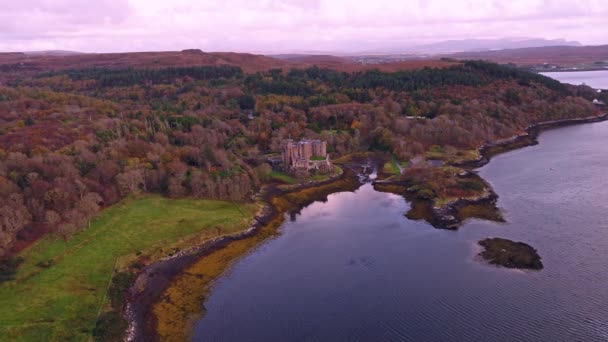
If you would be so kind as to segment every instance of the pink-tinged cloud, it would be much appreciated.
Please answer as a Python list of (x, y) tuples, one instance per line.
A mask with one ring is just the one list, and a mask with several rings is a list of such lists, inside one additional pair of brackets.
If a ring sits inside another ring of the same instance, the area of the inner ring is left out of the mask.
[(583, 1), (561, 0), (370, 0), (366, 1), (348, 0), (205, 0), (201, 1), (191, 0), (30, 0), (10, 1), (0, 5), (0, 51), (73, 50), (85, 52), (171, 50), (198, 48), (209, 51), (242, 51), (265, 52), (314, 51), (351, 52), (377, 50), (396, 50), (417, 44), (450, 39), (516, 37), (563, 38), (589, 44), (608, 43), (608, 0), (587, 0)]

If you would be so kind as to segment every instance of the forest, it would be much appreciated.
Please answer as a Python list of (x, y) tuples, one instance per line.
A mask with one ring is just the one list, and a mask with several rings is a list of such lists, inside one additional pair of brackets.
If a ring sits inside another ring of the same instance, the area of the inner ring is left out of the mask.
[[(268, 154), (277, 153), (286, 137), (323, 139), (328, 142), (328, 150), (334, 158), (357, 151), (384, 151), (400, 162), (424, 163), (426, 159), (452, 159), (474, 150), (486, 142), (510, 137), (521, 132), (529, 125), (543, 121), (592, 116), (598, 112), (591, 102), (595, 95), (592, 88), (568, 86), (540, 75), (501, 65), (478, 61), (468, 61), (455, 66), (394, 72), (373, 70), (348, 73), (315, 67), (287, 70), (277, 69), (245, 74), (241, 68), (227, 65), (159, 68), (88, 68), (13, 75), (0, 86), (0, 258), (7, 258), (45, 234), (54, 234), (66, 240), (87, 227), (99, 211), (132, 194), (157, 193), (172, 198), (188, 197), (237, 201), (248, 201), (270, 178), (272, 170), (267, 161)], [(4, 264), (2, 279), (10, 279), (10, 271), (19, 261)]]

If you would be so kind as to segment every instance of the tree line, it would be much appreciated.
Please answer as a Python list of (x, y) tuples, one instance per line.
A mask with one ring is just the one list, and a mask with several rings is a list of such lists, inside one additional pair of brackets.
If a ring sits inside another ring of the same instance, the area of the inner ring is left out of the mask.
[(596, 110), (589, 100), (595, 94), (586, 88), (565, 86), (542, 76), (485, 62), (467, 62), (455, 67), (390, 73), (375, 71), (348, 73), (314, 67), (289, 71), (275, 70), (245, 76), (239, 68), (227, 66), (155, 69), (84, 69), (41, 74), (23, 81), (17, 86), (0, 86), (0, 256), (9, 254), (12, 247), (47, 232), (66, 238), (84, 228), (100, 209), (136, 192), (154, 192), (173, 197), (189, 196), (215, 199), (246, 200), (269, 179), (268, 153), (278, 153), (285, 138), (315, 138), (327, 141), (329, 151), (335, 156), (363, 150), (383, 150), (402, 161), (423, 159), (430, 155), (454, 158), (488, 141), (509, 137), (536, 122), (593, 115)]

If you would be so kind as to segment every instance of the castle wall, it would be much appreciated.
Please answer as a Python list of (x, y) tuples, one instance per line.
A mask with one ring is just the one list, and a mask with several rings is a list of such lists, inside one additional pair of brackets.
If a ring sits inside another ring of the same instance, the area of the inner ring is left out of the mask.
[(325, 169), (331, 166), (328, 158), (323, 161), (311, 161), (310, 158), (318, 156), (327, 157), (327, 144), (325, 141), (315, 140), (304, 140), (299, 142), (295, 142), (291, 140), (288, 140), (283, 149), (282, 155), (284, 168), (287, 170), (300, 169), (304, 169), (308, 170), (313, 169)]

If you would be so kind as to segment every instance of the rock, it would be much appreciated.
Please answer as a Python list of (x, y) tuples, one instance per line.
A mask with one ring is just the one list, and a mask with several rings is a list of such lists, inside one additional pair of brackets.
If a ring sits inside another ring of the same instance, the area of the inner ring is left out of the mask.
[(536, 249), (525, 243), (521, 242), (515, 242), (507, 239), (499, 238), (487, 238), (478, 242), (485, 250), (478, 254), (489, 263), (509, 268), (526, 269), (541, 270), (543, 266), (541, 259), (536, 250)]

